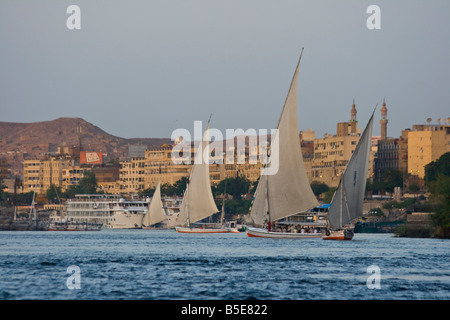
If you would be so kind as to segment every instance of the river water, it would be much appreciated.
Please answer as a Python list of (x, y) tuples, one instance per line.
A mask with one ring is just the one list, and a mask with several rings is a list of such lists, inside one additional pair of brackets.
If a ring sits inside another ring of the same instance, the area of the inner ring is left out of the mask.
[(352, 241), (327, 241), (320, 239), (268, 239), (247, 237), (245, 233), (237, 234), (181, 234), (171, 230), (104, 230), (97, 232), (0, 232), (0, 300), (40, 299), (49, 300), (63, 299), (128, 300), (144, 299), (157, 300), (245, 300), (249, 299), (268, 300), (340, 299), (358, 300), (376, 299), (401, 300), (428, 299), (437, 300), (450, 299), (450, 240), (398, 238), (390, 234), (356, 234)]

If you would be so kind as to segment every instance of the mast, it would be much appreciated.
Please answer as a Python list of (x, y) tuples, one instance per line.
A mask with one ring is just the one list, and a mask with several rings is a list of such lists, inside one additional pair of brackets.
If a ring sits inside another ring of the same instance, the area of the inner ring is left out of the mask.
[(270, 205), (269, 188), (269, 179), (266, 179), (266, 196), (267, 206), (268, 224), (268, 231), (271, 231), (272, 224), (271, 220), (270, 209)]
[(341, 201), (340, 206), (340, 225), (342, 228), (342, 209), (344, 200), (343, 195), (343, 187), (341, 187), (340, 192)]
[[(190, 223), (189, 210), (189, 194), (187, 191), (186, 198), (186, 219), (187, 227), (190, 227)], [(186, 186), (186, 190), (190, 189), (189, 188), (189, 181)]]
[(225, 197), (226, 191), (227, 181), (225, 178), (225, 183), (223, 196), (222, 209), (221, 217), (221, 221), (220, 222), (222, 226), (224, 222), (225, 210)]

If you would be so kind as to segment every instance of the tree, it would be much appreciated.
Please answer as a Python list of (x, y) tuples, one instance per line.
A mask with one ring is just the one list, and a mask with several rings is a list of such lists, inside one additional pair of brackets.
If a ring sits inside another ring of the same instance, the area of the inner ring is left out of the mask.
[(66, 198), (74, 198), (76, 194), (97, 194), (97, 183), (96, 178), (94, 173), (90, 171), (85, 171), (84, 175), (82, 179), (81, 178), (78, 185), (72, 185), (63, 193), (63, 197)]
[(228, 178), (221, 181), (219, 183), (215, 189), (213, 193), (217, 196), (226, 193), (233, 196), (235, 200), (240, 200), (243, 194), (249, 192), (251, 186), (251, 182), (245, 177), (238, 176), (234, 178)]
[(392, 193), (393, 192), (395, 187), (402, 187), (403, 185), (403, 175), (401, 171), (397, 169), (388, 169), (382, 176), (382, 180), (385, 191)]
[(417, 197), (417, 194), (420, 189), (420, 188), (417, 184), (413, 183), (415, 184), (411, 184), (408, 188), (408, 191), (411, 193), (416, 194)]
[(325, 192), (324, 199), (323, 198), (324, 203), (331, 203), (331, 201), (334, 195), (336, 189), (335, 187), (331, 187), (330, 189), (329, 187), (329, 190)]
[[(239, 200), (229, 199), (225, 201), (225, 213), (230, 214), (246, 214), (248, 213), (251, 206), (251, 200)], [(216, 203), (218, 208), (222, 208), (222, 202), (218, 203)]]
[(431, 200), (436, 203), (438, 207), (435, 213), (431, 215), (431, 219), (432, 223), (436, 228), (436, 235), (441, 238), (450, 238), (450, 177), (442, 174), (437, 177), (438, 178), (430, 183), (429, 187), (431, 194)]
[(179, 195), (183, 195), (186, 189), (188, 181), (189, 181), (188, 177), (182, 177), (182, 178), (175, 182), (173, 186), (173, 190), (174, 194)]
[(321, 194), (326, 192), (329, 191), (330, 188), (324, 183), (316, 181), (312, 181), (311, 183), (311, 187), (313, 192), (316, 196), (317, 197)]
[(59, 203), (59, 198), (62, 194), (61, 187), (51, 184), (49, 188), (47, 189), (46, 193), (46, 197), (48, 201), (52, 201), (58, 203)]
[(149, 187), (149, 188), (142, 190), (138, 192), (141, 197), (148, 196), (153, 196), (154, 193), (156, 189), (156, 187)]
[(425, 166), (425, 180), (429, 183), (437, 180), (437, 179), (440, 174), (446, 176), (450, 176), (450, 152), (446, 152), (448, 153), (443, 154), (440, 158), (435, 161), (430, 162), (430, 163)]
[(83, 178), (79, 181), (79, 184), (82, 194), (93, 194), (97, 193), (97, 181), (94, 173), (90, 171), (86, 171), (84, 174)]

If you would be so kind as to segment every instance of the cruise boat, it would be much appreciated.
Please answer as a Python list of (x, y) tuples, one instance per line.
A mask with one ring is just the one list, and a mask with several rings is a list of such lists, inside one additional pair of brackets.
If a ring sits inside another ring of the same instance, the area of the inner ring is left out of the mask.
[(86, 195), (76, 195), (74, 199), (67, 200), (67, 211), (66, 218), (68, 222), (88, 223), (101, 223), (104, 229), (133, 229), (142, 228), (143, 217), (147, 212), (149, 204), (149, 199), (139, 200), (134, 199), (128, 200), (119, 195)]

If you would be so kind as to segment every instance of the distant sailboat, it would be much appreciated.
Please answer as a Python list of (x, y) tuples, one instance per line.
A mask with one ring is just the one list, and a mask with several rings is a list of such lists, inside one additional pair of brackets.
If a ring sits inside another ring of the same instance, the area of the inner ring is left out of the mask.
[(354, 234), (353, 231), (354, 227), (349, 224), (362, 215), (362, 210), (366, 184), (372, 135), (373, 119), (373, 113), (351, 157), (342, 176), (339, 184), (333, 196), (327, 216), (330, 231), (322, 238), (326, 240), (351, 240)]
[(238, 233), (237, 228), (227, 227), (223, 224), (214, 224), (213, 226), (206, 224), (196, 226), (192, 225), (203, 219), (211, 216), (219, 211), (214, 200), (211, 188), (209, 174), (209, 161), (205, 161), (205, 157), (203, 157), (204, 151), (207, 147), (209, 143), (209, 121), (202, 140), (199, 145), (191, 171), (188, 184), (185, 191), (178, 218), (177, 218), (175, 227), (178, 232), (183, 233)]
[(150, 227), (161, 222), (165, 220), (166, 218), (165, 212), (162, 203), (161, 197), (160, 182), (159, 182), (154, 193), (150, 204), (147, 212), (144, 216), (142, 224), (144, 229), (155, 229)]
[(250, 227), (247, 228), (247, 235), (253, 237), (290, 238), (300, 238), (321, 237), (321, 233), (308, 233), (280, 232), (272, 230), (274, 221), (282, 219), (310, 209), (318, 205), (318, 201), (312, 191), (304, 167), (299, 137), (297, 110), (297, 98), (298, 74), (301, 57), (301, 53), (277, 127), (277, 132), (272, 142), (271, 150), (278, 150), (279, 165), (276, 174), (266, 175), (261, 175), (255, 194), (250, 214), (253, 221), (256, 225), (264, 226), (267, 225), (267, 229)]

